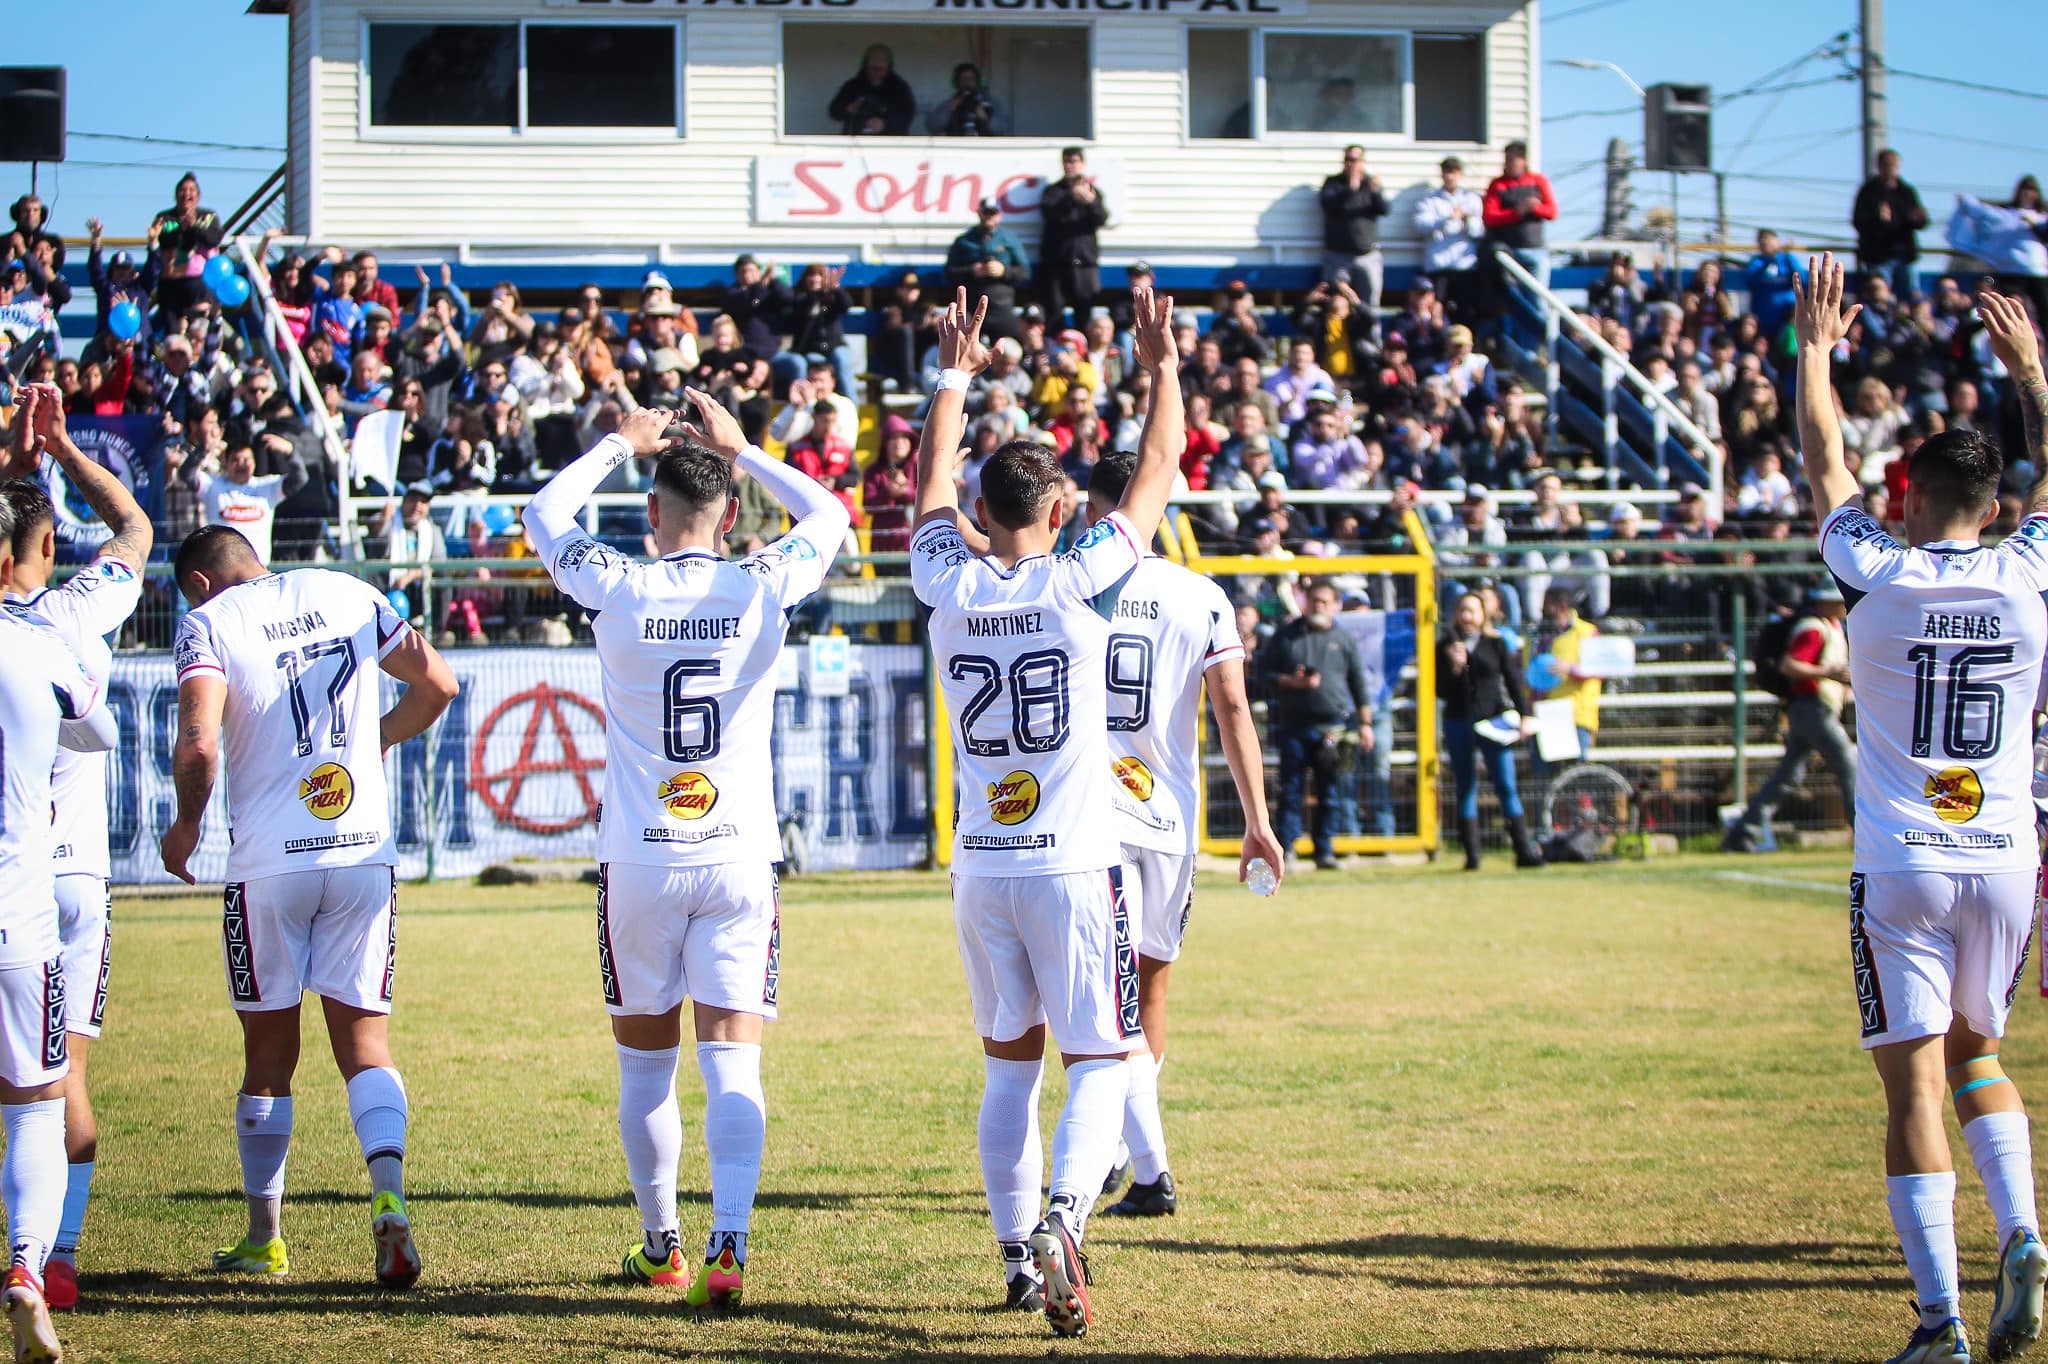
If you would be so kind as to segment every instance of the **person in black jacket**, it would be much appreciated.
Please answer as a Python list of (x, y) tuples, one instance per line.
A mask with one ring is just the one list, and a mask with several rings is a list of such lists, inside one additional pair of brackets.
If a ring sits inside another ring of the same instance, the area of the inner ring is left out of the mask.
[(1310, 829), (1315, 865), (1322, 870), (1338, 866), (1330, 838), (1331, 817), (1339, 797), (1340, 775), (1351, 752), (1372, 742), (1371, 695), (1357, 645), (1350, 633), (1334, 628), (1339, 596), (1331, 583), (1319, 582), (1307, 593), (1307, 613), (1284, 624), (1258, 653), (1260, 675), (1264, 681), (1279, 768), (1280, 792), (1276, 807), (1276, 835), (1291, 858), (1302, 828), (1304, 803), (1313, 777), (1317, 803)]
[(1050, 325), (1055, 331), (1067, 325), (1066, 309), (1072, 307), (1072, 326), (1082, 326), (1100, 288), (1098, 231), (1107, 224), (1110, 212), (1092, 177), (1087, 174), (1084, 149), (1072, 145), (1062, 151), (1063, 178), (1045, 186), (1039, 203), (1043, 229), (1040, 275), (1042, 298)]
[(1466, 856), (1466, 871), (1480, 868), (1477, 763), (1482, 758), (1506, 818), (1514, 846), (1517, 868), (1543, 866), (1543, 857), (1532, 841), (1516, 785), (1513, 744), (1495, 742), (1476, 731), (1479, 724), (1512, 709), (1520, 716), (1521, 737), (1534, 733), (1534, 722), (1519, 659), (1498, 633), (1487, 627), (1485, 604), (1475, 592), (1459, 596), (1452, 615), (1452, 629), (1437, 646), (1437, 686), (1443, 714), (1443, 747), (1450, 760), (1457, 798), (1460, 840)]
[(1379, 244), (1379, 221), (1390, 209), (1377, 177), (1366, 173), (1364, 149), (1356, 144), (1344, 148), (1344, 170), (1325, 179), (1318, 195), (1324, 223), (1321, 280), (1326, 283), (1347, 282), (1362, 296), (1369, 324), (1376, 328), (1376, 309), (1380, 299), (1383, 276), (1383, 260)]
[(739, 329), (743, 347), (758, 356), (769, 359), (779, 389), (804, 376), (804, 358), (801, 352), (783, 354), (781, 336), (786, 332), (790, 293), (752, 253), (744, 253), (735, 259), (733, 283), (723, 292), (720, 310), (731, 317)]
[(1897, 151), (1888, 149), (1878, 152), (1875, 172), (1858, 191), (1852, 213), (1852, 223), (1857, 235), (1858, 266), (1863, 273), (1884, 275), (1896, 296), (1904, 297), (1916, 290), (1913, 267), (1919, 255), (1917, 233), (1930, 219), (1914, 187), (1899, 177), (1901, 158)]
[(851, 295), (842, 285), (844, 269), (815, 262), (806, 265), (787, 301), (785, 321), (790, 337), (790, 350), (811, 359), (824, 358), (831, 363), (840, 392), (857, 395), (850, 356), (847, 351), (842, 320), (854, 305)]
[(907, 134), (916, 113), (916, 100), (908, 83), (894, 71), (893, 54), (889, 47), (877, 43), (865, 49), (862, 70), (844, 82), (828, 107), (828, 116), (839, 122), (844, 135), (878, 134), (896, 136)]

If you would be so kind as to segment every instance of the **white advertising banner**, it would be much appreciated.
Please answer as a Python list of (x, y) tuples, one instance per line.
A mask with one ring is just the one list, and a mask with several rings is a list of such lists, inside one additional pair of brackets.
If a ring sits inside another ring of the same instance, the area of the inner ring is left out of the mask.
[[(489, 864), (517, 859), (592, 858), (603, 785), (605, 738), (598, 662), (590, 649), (490, 648), (447, 652), (463, 690), (435, 730), (394, 750), (387, 759), (402, 877), (468, 878)], [(772, 760), (777, 810), (789, 838), (800, 839), (805, 870), (889, 869), (919, 865), (925, 857), (927, 826), (925, 653), (919, 646), (855, 644), (819, 694), (801, 645), (789, 649), (778, 696)], [(156, 846), (176, 807), (169, 761), (176, 720), (176, 682), (169, 653), (118, 656), (107, 698), (122, 735), (110, 769), (109, 812), (113, 875), (118, 884), (169, 883)], [(201, 885), (222, 881), (229, 840), (224, 798), (218, 786), (203, 842), (191, 865)]]
[[(938, 156), (858, 149), (796, 157), (756, 157), (754, 164), (754, 220), (757, 224), (944, 225), (961, 232), (975, 223), (978, 202), (986, 196), (1002, 204), (1006, 226), (1037, 221), (1039, 201), (1048, 177), (1058, 179), (1058, 156), (1041, 149), (1005, 150), (999, 140), (984, 140), (977, 155)], [(1113, 216), (1124, 202), (1120, 162), (1091, 162), (1089, 169)]]

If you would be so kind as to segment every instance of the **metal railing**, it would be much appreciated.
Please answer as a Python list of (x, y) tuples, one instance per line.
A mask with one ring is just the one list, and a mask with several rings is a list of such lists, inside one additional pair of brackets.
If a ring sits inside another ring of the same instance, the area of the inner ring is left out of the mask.
[[(1495, 261), (1515, 287), (1503, 292), (1537, 315), (1543, 329), (1542, 353), (1530, 357), (1530, 377), (1543, 385), (1553, 426), (1579, 424), (1577, 435), (1592, 442), (1605, 459), (1611, 486), (1618, 485), (1625, 469), (1646, 486), (1669, 488), (1674, 454), (1695, 463), (1716, 509), (1723, 505), (1724, 471), (1719, 447), (1637, 368), (1598, 335), (1597, 330), (1522, 266), (1509, 252), (1495, 249)], [(1600, 411), (1586, 409), (1566, 389), (1568, 375), (1599, 397)], [(1628, 439), (1632, 434), (1645, 448), (1639, 449)]]

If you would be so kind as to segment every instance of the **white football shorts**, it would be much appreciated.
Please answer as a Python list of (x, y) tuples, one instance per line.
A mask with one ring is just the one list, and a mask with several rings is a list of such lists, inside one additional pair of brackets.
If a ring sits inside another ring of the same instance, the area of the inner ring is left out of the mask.
[(771, 863), (749, 862), (676, 867), (618, 863), (601, 864), (598, 900), (599, 965), (607, 1011), (614, 1016), (660, 1015), (678, 1007), (686, 997), (706, 1006), (776, 1018), (780, 963), (778, 882)]
[(1125, 894), (1123, 869), (1119, 866), (1100, 871), (1011, 877), (953, 875), (953, 893), (956, 927), (978, 1035), (996, 1041), (1014, 1041), (1035, 1025), (1047, 1023), (1061, 1052), (1086, 1056), (1124, 1055), (1143, 1043), (1138, 1000), (1137, 952)]
[(55, 879), (67, 1012), (66, 1028), (70, 1034), (97, 1039), (101, 1034), (110, 968), (111, 940), (111, 884), (95, 875), (61, 875)]
[(1125, 844), (1123, 850), (1126, 898), (1132, 906), (1137, 920), (1137, 952), (1145, 959), (1169, 963), (1177, 960), (1191, 912), (1195, 857)]
[(308, 990), (329, 1000), (372, 1013), (391, 1012), (396, 952), (396, 869), (386, 863), (297, 871), (224, 886), (223, 947), (231, 1001), (237, 1011), (256, 1012), (292, 1008)]
[(1948, 1033), (1959, 1014), (1978, 1035), (2000, 1038), (2027, 958), (2039, 876), (2030, 871), (1972, 874), (1897, 871), (1852, 874), (1850, 881), (1850, 942), (1864, 1049)]
[(68, 1073), (64, 974), (60, 957), (44, 962), (0, 967), (0, 1080), (19, 1088), (34, 1089), (63, 1079)]

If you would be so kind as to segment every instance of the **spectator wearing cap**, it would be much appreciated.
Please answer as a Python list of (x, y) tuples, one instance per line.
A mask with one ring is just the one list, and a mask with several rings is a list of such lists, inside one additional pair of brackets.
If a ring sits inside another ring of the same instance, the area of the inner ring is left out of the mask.
[(26, 255), (34, 254), (39, 246), (47, 246), (52, 268), (61, 268), (65, 259), (65, 243), (63, 238), (48, 229), (48, 208), (38, 196), (32, 193), (18, 197), (10, 207), (11, 234), (19, 239), (21, 254)]
[(911, 514), (915, 501), (915, 431), (907, 420), (892, 413), (884, 419), (879, 451), (862, 479), (862, 505), (870, 530), (870, 549), (876, 553), (908, 551)]
[(1445, 157), (1440, 166), (1440, 184), (1419, 200), (1415, 212), (1416, 227), (1423, 237), (1422, 269), (1436, 281), (1449, 316), (1470, 323), (1480, 313), (1480, 248), (1485, 230), (1483, 197), (1464, 184), (1464, 168), (1459, 157)]
[(1294, 335), (1313, 343), (1317, 361), (1336, 382), (1355, 381), (1369, 371), (1377, 350), (1374, 338), (1376, 329), (1369, 325), (1361, 299), (1348, 281), (1316, 284), (1306, 295), (1294, 314)]
[(1850, 684), (1848, 647), (1842, 623), (1848, 611), (1841, 591), (1830, 583), (1809, 589), (1803, 612), (1794, 625), (1777, 666), (1789, 685), (1784, 710), (1786, 737), (1782, 759), (1723, 836), (1723, 851), (1753, 852), (1766, 842), (1771, 819), (1786, 792), (1800, 785), (1812, 757), (1818, 754), (1837, 778), (1844, 817), (1853, 825), (1857, 765), (1854, 747), (1839, 718)]
[(1069, 388), (1084, 387), (1093, 395), (1104, 391), (1102, 377), (1087, 357), (1085, 336), (1069, 328), (1049, 343), (1029, 399), (1032, 410), (1044, 417), (1062, 411)]
[(785, 322), (790, 338), (790, 350), (809, 359), (826, 358), (831, 364), (840, 393), (854, 393), (852, 355), (846, 343), (843, 320), (854, 304), (851, 294), (843, 287), (844, 268), (813, 261), (805, 266), (788, 301)]
[(868, 371), (884, 380), (884, 388), (906, 393), (916, 391), (920, 386), (921, 357), (938, 339), (931, 306), (923, 299), (921, 281), (917, 272), (909, 269), (895, 279), (889, 298), (878, 308), (878, 319), (871, 333), (868, 354)]
[(434, 489), (431, 484), (423, 481), (405, 487), (401, 499), (387, 502), (369, 528), (372, 557), (389, 561), (392, 567), (386, 582), (387, 591), (410, 592), (425, 578), (424, 565), (445, 560), (449, 556), (444, 532), (431, 513)]
[[(418, 290), (414, 310), (416, 322), (431, 313), (439, 317), (443, 329), (452, 329), (454, 336), (459, 338), (467, 333), (472, 320), (472, 311), (461, 290), (454, 287), (452, 267), (445, 261), (438, 266), (438, 282), (431, 280), (423, 266), (414, 266)], [(400, 316), (399, 310), (392, 309), (394, 320)]]
[(1309, 394), (1318, 390), (1331, 391), (1334, 399), (1334, 383), (1329, 374), (1317, 363), (1314, 344), (1306, 339), (1296, 339), (1290, 344), (1287, 365), (1266, 379), (1263, 388), (1274, 397), (1280, 420), (1289, 424), (1297, 422), (1305, 415)]
[(88, 276), (96, 296), (95, 335), (106, 335), (108, 314), (113, 307), (122, 302), (134, 304), (144, 317), (143, 332), (134, 339), (147, 345), (151, 296), (157, 279), (159, 261), (155, 252), (147, 253), (140, 268), (129, 251), (116, 251), (110, 259), (103, 259), (102, 244), (103, 223), (96, 216), (87, 221), (89, 236)]
[(801, 354), (783, 354), (780, 337), (786, 330), (790, 298), (789, 291), (753, 253), (744, 253), (735, 258), (732, 283), (723, 291), (720, 308), (738, 327), (740, 341), (751, 353), (768, 359), (777, 380), (785, 386), (802, 377), (804, 362)]
[(1249, 356), (1264, 365), (1267, 357), (1267, 344), (1249, 287), (1243, 280), (1232, 280), (1226, 288), (1223, 307), (1216, 315), (1205, 338), (1216, 340), (1224, 363), (1232, 364)]
[(1432, 367), (1432, 373), (1446, 378), (1455, 399), (1473, 413), (1480, 413), (1497, 402), (1498, 394), (1493, 371), (1488, 358), (1475, 350), (1472, 329), (1463, 324), (1456, 324), (1447, 329), (1445, 358)]
[(1383, 279), (1383, 259), (1379, 243), (1379, 222), (1390, 210), (1378, 177), (1366, 172), (1364, 147), (1355, 144), (1344, 147), (1342, 169), (1324, 180), (1318, 196), (1323, 223), (1321, 278), (1324, 283), (1347, 282), (1360, 294), (1368, 320), (1379, 303)]
[(966, 287), (970, 312), (986, 299), (985, 333), (997, 337), (1017, 337), (1020, 328), (1016, 310), (1017, 291), (1030, 283), (1030, 262), (1017, 238), (1003, 224), (1003, 207), (997, 199), (983, 198), (977, 206), (977, 223), (956, 237), (948, 251), (946, 270), (948, 285)]
[(380, 303), (373, 302), (363, 306), (362, 316), (351, 339), (351, 353), (367, 349), (377, 355), (381, 362), (387, 363), (396, 350), (393, 332), (395, 314)]
[(1426, 370), (1443, 357), (1447, 342), (1447, 323), (1443, 304), (1432, 282), (1426, 277), (1418, 277), (1412, 285), (1402, 311), (1390, 325), (1402, 336), (1415, 363)]
[(1550, 273), (1549, 255), (1544, 246), (1544, 223), (1555, 220), (1558, 208), (1549, 180), (1529, 166), (1527, 145), (1518, 139), (1505, 145), (1502, 172), (1489, 183), (1484, 197), (1482, 214), (1488, 246), (1507, 250), (1540, 286), (1548, 287)]
[(1320, 390), (1312, 396), (1309, 415), (1293, 427), (1289, 453), (1289, 473), (1292, 484), (1298, 488), (1319, 489), (1362, 486), (1360, 475), (1371, 472), (1363, 445), (1335, 408), (1334, 394), (1328, 394), (1328, 402), (1320, 400), (1327, 390)]
[[(1502, 519), (1496, 514), (1488, 487), (1473, 483), (1467, 487), (1456, 518), (1438, 532), (1439, 559), (1456, 582), (1446, 583), (1445, 595), (1453, 596), (1488, 585), (1506, 560), (1507, 532)], [(1510, 624), (1518, 627), (1522, 617), (1519, 593), (1503, 593), (1502, 606)]]
[(865, 50), (861, 70), (844, 82), (828, 106), (828, 116), (840, 124), (841, 132), (847, 135), (877, 135), (900, 136), (908, 132), (916, 113), (916, 100), (909, 84), (895, 71), (893, 52), (888, 46), (874, 43)]
[(1070, 145), (1062, 151), (1062, 177), (1045, 185), (1039, 206), (1043, 230), (1039, 276), (1042, 300), (1053, 326), (1066, 324), (1070, 307), (1075, 326), (1084, 323), (1100, 287), (1098, 232), (1108, 223), (1109, 209), (1093, 178), (1087, 172), (1084, 148)]

